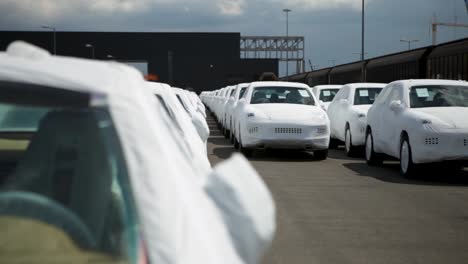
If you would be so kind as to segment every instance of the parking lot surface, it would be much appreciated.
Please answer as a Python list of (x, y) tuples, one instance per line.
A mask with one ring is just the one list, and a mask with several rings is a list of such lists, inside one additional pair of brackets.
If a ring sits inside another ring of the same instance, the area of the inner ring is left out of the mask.
[[(277, 232), (272, 247), (267, 254), (263, 263), (425, 263), (468, 263), (468, 169), (455, 173), (442, 169), (429, 171), (415, 180), (408, 180), (400, 177), (398, 162), (386, 162), (383, 167), (368, 167), (362, 158), (347, 158), (342, 149), (330, 151), (328, 160), (322, 161), (315, 161), (312, 154), (301, 152), (277, 151), (256, 151), (250, 161), (265, 181), (273, 195), (277, 209)], [(236, 151), (217, 129), (214, 119), (209, 116), (208, 121), (211, 131), (208, 147), (208, 154), (212, 166), (229, 157)]]

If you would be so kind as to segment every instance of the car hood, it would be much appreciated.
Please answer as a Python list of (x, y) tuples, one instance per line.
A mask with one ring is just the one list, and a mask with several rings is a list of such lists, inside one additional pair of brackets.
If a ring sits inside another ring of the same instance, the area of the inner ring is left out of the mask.
[(360, 113), (367, 114), (367, 113), (371, 107), (373, 105), (355, 105), (352, 107), (356, 112)]
[(429, 108), (420, 108), (412, 109), (415, 113), (419, 113), (421, 117), (426, 118), (433, 122), (435, 124), (442, 124), (451, 128), (459, 128), (468, 129), (468, 107), (433, 107)]
[(257, 105), (252, 105), (254, 109), (263, 113), (268, 119), (276, 121), (302, 121), (306, 120), (313, 121), (323, 121), (326, 119), (326, 115), (320, 106), (316, 106), (293, 104), (259, 104)]

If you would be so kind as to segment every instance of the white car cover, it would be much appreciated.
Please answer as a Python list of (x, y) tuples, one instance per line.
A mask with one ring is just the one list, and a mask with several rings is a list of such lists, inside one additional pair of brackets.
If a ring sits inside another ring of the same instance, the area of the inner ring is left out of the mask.
[(191, 117), (193, 125), (194, 125), (197, 130), (198, 133), (202, 140), (205, 144), (206, 145), (210, 134), (210, 130), (207, 123), (206, 119), (203, 116), (189, 101), (190, 101), (185, 94), (182, 89), (178, 88), (174, 88), (176, 93), (180, 98), (181, 99), (185, 109), (187, 110)]
[(334, 97), (332, 92), (338, 92), (342, 87), (342, 85), (318, 85), (311, 88), (315, 96), (320, 102), (322, 106), (322, 107), (326, 112), (328, 109), (328, 107), (332, 101)]
[(189, 159), (191, 159), (194, 167), (198, 169), (203, 174), (208, 174), (211, 170), (211, 166), (207, 156), (207, 151), (206, 146), (198, 134), (189, 116), (177, 100), (172, 88), (166, 84), (150, 82), (146, 82), (147, 86), (154, 94), (161, 96), (170, 112), (172, 121), (178, 125), (174, 129), (180, 137), (189, 148)]
[[(358, 104), (355, 100), (356, 90), (359, 89), (368, 89), (375, 88), (382, 89), (386, 85), (379, 83), (355, 83), (353, 84), (348, 84), (342, 87), (328, 107), (327, 113), (330, 119), (331, 138), (337, 139), (341, 141), (345, 141), (345, 133), (349, 128), (352, 146), (362, 146), (365, 142), (365, 130), (367, 123), (366, 119), (367, 113), (372, 104)], [(373, 95), (368, 90), (360, 91), (361, 92), (368, 97)]]
[[(369, 111), (368, 124), (373, 138), (374, 150), (379, 153), (384, 153), (399, 159), (403, 132), (408, 136), (411, 149), (412, 161), (417, 164), (422, 163), (438, 162), (448, 160), (468, 160), (468, 103), (465, 101), (463, 106), (411, 107), (411, 97), (426, 98), (433, 101), (436, 96), (429, 91), (431, 86), (455, 86), (466, 91), (465, 98), (468, 94), (468, 83), (464, 81), (436, 80), (405, 80), (390, 83), (382, 92), (378, 99)], [(415, 92), (411, 93), (411, 87), (416, 87)], [(453, 93), (448, 98), (453, 100)]]
[[(252, 82), (245, 93), (245, 98), (241, 99), (238, 103), (235, 110), (236, 120), (235, 136), (242, 146), (248, 148), (265, 147), (315, 150), (327, 150), (329, 145), (329, 120), (324, 110), (318, 105), (318, 101), (310, 91), (310, 87), (302, 83), (284, 82)], [(267, 103), (251, 104), (252, 96), (255, 96), (255, 89), (263, 87), (287, 87), (293, 89), (302, 89), (306, 98), (310, 97), (316, 105), (310, 105), (287, 103)]]
[[(231, 226), (227, 227), (225, 221), (226, 210), (221, 210), (219, 199), (214, 199), (196, 179), (190, 165), (181, 153), (174, 146), (173, 133), (165, 126), (161, 116), (165, 113), (154, 107), (155, 101), (144, 89), (145, 83), (139, 72), (127, 66), (112, 62), (100, 62), (82, 59), (51, 56), (36, 58), (16, 51), (14, 55), (0, 52), (0, 80), (36, 84), (89, 93), (92, 97), (91, 104), (107, 107), (113, 119), (122, 147), (140, 218), (142, 232), (145, 239), (151, 263), (206, 263), (210, 264), (229, 263), (254, 263), (246, 261), (252, 252), (241, 254), (238, 250), (239, 245), (233, 244), (240, 239), (233, 239)], [(19, 42), (11, 45), (9, 49), (15, 50), (32, 49), (29, 45)], [(245, 211), (246, 207), (237, 208), (248, 216), (252, 210)], [(236, 167), (231, 170), (237, 170), (243, 165), (234, 160)], [(251, 222), (257, 222), (258, 216), (251, 215)], [(262, 248), (266, 245), (255, 244), (252, 249)], [(237, 184), (234, 193), (243, 193)], [(263, 224), (270, 225), (274, 220), (270, 219)], [(239, 234), (243, 234), (243, 226), (239, 226)], [(250, 170), (252, 177), (258, 177)], [(259, 193), (265, 192), (260, 188)], [(247, 188), (251, 186), (241, 186)]]

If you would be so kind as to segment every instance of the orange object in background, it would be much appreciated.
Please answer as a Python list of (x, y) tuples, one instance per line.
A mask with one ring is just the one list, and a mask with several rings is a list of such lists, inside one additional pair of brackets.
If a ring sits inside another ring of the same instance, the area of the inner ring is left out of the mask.
[(159, 81), (159, 76), (155, 74), (148, 74), (143, 77), (148, 81)]

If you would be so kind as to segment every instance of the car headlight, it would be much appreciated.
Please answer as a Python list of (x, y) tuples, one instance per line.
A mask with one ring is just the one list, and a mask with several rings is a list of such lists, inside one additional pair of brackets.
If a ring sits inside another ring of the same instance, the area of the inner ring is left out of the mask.
[(253, 113), (249, 113), (248, 112), (247, 117), (255, 117), (255, 114)]
[(365, 118), (366, 116), (367, 115), (363, 113), (359, 113), (358, 116), (358, 118)]
[(322, 127), (318, 127), (317, 130), (317, 134), (325, 134), (329, 131), (328, 130), (326, 126), (320, 126)]

